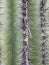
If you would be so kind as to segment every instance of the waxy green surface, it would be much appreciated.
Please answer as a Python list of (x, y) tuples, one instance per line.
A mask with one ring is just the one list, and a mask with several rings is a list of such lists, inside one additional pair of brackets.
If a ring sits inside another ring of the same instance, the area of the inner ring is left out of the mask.
[(39, 8), (40, 4), (40, 0), (36, 1), (37, 0), (30, 0), (28, 4), (28, 17), (29, 21), (27, 22), (29, 22), (30, 30), (32, 34), (32, 38), (29, 38), (29, 53), (30, 61), (30, 65), (41, 65), (41, 45), (40, 47), (41, 43), (41, 34), (40, 21), (40, 12)]
[[(21, 18), (22, 17), (22, 14), (21, 14), (21, 6), (20, 5), (22, 4), (22, 1), (21, 0), (3, 0), (1, 4), (4, 7), (2, 9), (0, 9), (0, 11), (1, 11), (0, 14), (2, 14), (3, 13), (3, 15), (0, 15), (0, 19), (1, 21), (0, 22), (3, 24), (0, 28), (2, 30), (0, 31), (0, 44), (2, 44), (0, 45), (1, 46), (1, 63), (2, 65), (20, 65), (22, 62), (21, 61), (22, 61), (21, 55), (22, 55), (22, 33), (23, 32), (21, 28), (21, 25), (22, 25)], [(1, 13), (1, 12), (3, 12)]]

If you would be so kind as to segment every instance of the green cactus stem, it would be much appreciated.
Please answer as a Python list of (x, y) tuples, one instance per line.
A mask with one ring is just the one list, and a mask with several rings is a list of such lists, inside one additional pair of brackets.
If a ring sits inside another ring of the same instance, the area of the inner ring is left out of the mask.
[(1, 31), (0, 33), (1, 33), (0, 37), (1, 41), (0, 40), (1, 44), (1, 55), (2, 53), (1, 58), (1, 64), (4, 65), (21, 65), (22, 62), (21, 61), (22, 59), (21, 58), (22, 52), (21, 54), (22, 48), (22, 34), (23, 30), (21, 28), (22, 23), (21, 20), (22, 14), (21, 13), (22, 11), (20, 10), (22, 10), (20, 5), (23, 4), (21, 2), (23, 1), (19, 0), (21, 1), (17, 0), (5, 0), (1, 3), (3, 7), (1, 10), (1, 14), (0, 12), (1, 19), (0, 17), (1, 23), (4, 24), (0, 27)]
[(40, 52), (41, 46), (40, 47), (41, 43), (41, 35), (40, 22), (40, 12), (39, 8), (40, 4), (40, 0), (29, 0), (28, 5), (28, 18), (29, 22), (28, 22), (30, 29), (30, 31), (32, 35), (31, 34), (32, 38), (29, 38), (29, 61), (30, 65), (41, 65), (41, 50)]

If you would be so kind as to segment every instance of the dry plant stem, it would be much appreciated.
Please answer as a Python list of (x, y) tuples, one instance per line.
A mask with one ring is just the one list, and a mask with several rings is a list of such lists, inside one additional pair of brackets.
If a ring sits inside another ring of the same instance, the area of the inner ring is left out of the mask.
[(22, 20), (23, 24), (22, 28), (23, 30), (23, 52), (22, 59), (23, 57), (22, 65), (29, 65), (28, 58), (28, 33), (27, 28), (28, 30), (27, 26), (28, 28), (27, 21), (27, 5), (28, 1), (26, 0), (22, 0), (23, 5), (22, 6), (23, 14), (22, 12), (23, 18)]
[(41, 42), (42, 46), (42, 50), (41, 48), (42, 54), (42, 64), (45, 65), (46, 65), (46, 39), (47, 35), (46, 37), (45, 25), (46, 20), (45, 15), (44, 13), (45, 9), (46, 0), (41, 0), (40, 5), (41, 6), (40, 9), (40, 18), (41, 22), (40, 20), (41, 24), (41, 28), (42, 38), (42, 44)]

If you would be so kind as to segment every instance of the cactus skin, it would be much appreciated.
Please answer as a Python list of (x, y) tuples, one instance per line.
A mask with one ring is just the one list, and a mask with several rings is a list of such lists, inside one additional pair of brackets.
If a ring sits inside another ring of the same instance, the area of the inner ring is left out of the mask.
[(23, 1), (19, 0), (21, 1), (17, 0), (16, 1), (14, 0), (5, 0), (3, 3), (4, 7), (3, 5), (3, 11), (4, 15), (1, 20), (1, 23), (4, 24), (1, 28), (2, 32), (1, 30), (1, 34), (0, 38), (2, 38), (1, 43), (1, 55), (2, 53), (1, 58), (1, 64), (4, 65), (21, 65), (22, 61), (21, 63), (21, 58), (22, 52), (21, 54), (22, 48), (22, 34), (23, 30), (21, 28), (22, 23), (21, 20), (22, 15), (21, 14), (21, 9), (20, 5), (23, 4), (21, 2)]
[[(2, 0), (4, 1), (3, 4), (4, 5), (2, 10), (1, 6), (0, 9), (0, 11), (3, 13), (0, 13), (0, 17), (1, 15), (0, 20), (0, 65), (29, 65), (30, 62), (30, 65), (45, 65), (49, 65), (49, 63), (46, 63), (46, 57), (47, 59), (46, 54), (46, 52), (45, 54), (46, 50), (46, 42), (45, 42), (47, 37), (44, 35), (47, 33), (48, 35), (49, 33), (47, 30), (47, 29), (46, 27), (46, 32), (45, 31), (45, 25), (46, 21), (44, 13), (45, 11), (45, 6), (46, 0), (38, 0), (37, 1), (35, 0)], [(28, 36), (31, 36), (29, 35), (28, 34), (28, 25), (29, 23), (31, 34), (32, 32), (32, 36), (28, 41)], [(29, 59), (28, 56), (28, 46), (29, 48)], [(39, 2), (41, 7), (40, 8), (40, 12), (39, 9)], [(42, 44), (41, 41), (41, 33), (42, 35)], [(44, 6), (41, 3), (41, 1), (42, 1), (42, 3), (44, 3)], [(41, 50), (42, 52), (42, 59), (41, 56)], [(44, 19), (42, 19), (42, 16), (44, 16)], [(28, 2), (28, 7), (27, 5), (26, 3)], [(40, 27), (41, 25), (41, 29), (40, 31)], [(28, 8), (28, 12), (27, 9), (27, 7)], [(48, 40), (47, 44), (49, 42)], [(43, 1), (45, 1), (45, 4), (44, 2)], [(41, 42), (41, 47), (40, 45)], [(22, 12), (23, 10), (23, 14)], [(28, 15), (28, 19), (27, 18)], [(29, 21), (27, 20), (29, 19)], [(29, 41), (29, 45), (28, 43)], [(42, 64), (41, 63), (42, 60)], [(44, 12), (41, 12), (42, 11)]]
[(28, 58), (28, 32), (27, 34), (28, 30), (26, 29), (28, 29), (27, 25), (28, 26), (27, 22), (28, 24), (27, 12), (27, 7), (28, 1), (26, 0), (22, 0), (23, 5), (22, 6), (23, 14), (22, 12), (23, 17), (22, 20), (23, 26), (22, 24), (23, 34), (23, 52), (22, 56), (23, 62), (22, 60), (22, 65), (29, 65)]
[[(11, 65), (11, 43), (10, 45), (11, 41), (11, 28), (9, 24), (12, 23), (8, 20), (10, 19), (7, 19), (7, 15), (8, 13), (6, 11), (7, 6), (6, 5), (7, 1), (6, 3), (7, 0), (2, 0), (1, 5), (2, 7), (0, 11), (1, 11), (0, 19), (1, 21), (1, 25), (2, 23), (1, 28), (1, 32), (0, 30), (1, 34), (0, 36), (1, 48), (1, 65), (9, 65), (7, 64)], [(10, 7), (9, 0), (8, 2), (8, 3)], [(11, 15), (8, 16), (11, 17)], [(10, 8), (10, 10), (11, 10), (11, 9)]]
[[(13, 10), (15, 11), (13, 16), (14, 20), (13, 23), (14, 21), (14, 25), (13, 29), (14, 35), (13, 34), (14, 38), (13, 36), (14, 42), (14, 49), (13, 47), (14, 54), (13, 58), (14, 60), (14, 64), (12, 65), (21, 65), (22, 61), (22, 52), (23, 46), (22, 48), (23, 44), (23, 38), (22, 37), (23, 31), (21, 27), (22, 27), (22, 8), (21, 10), (22, 4), (22, 0), (15, 0), (17, 1), (13, 0), (14, 5), (15, 5)], [(16, 13), (16, 14), (15, 15), (15, 13)]]
[(29, 22), (28, 23), (30, 27), (30, 30), (32, 34), (32, 38), (29, 38), (29, 61), (30, 65), (41, 65), (41, 45), (40, 47), (41, 43), (41, 34), (40, 21), (40, 12), (39, 8), (40, 4), (40, 0), (29, 0), (28, 5), (28, 16)]

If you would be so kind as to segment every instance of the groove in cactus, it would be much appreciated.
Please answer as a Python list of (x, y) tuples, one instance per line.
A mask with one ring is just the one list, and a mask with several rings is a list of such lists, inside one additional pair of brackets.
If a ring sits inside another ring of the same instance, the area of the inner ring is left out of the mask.
[(28, 33), (26, 32), (28, 32), (27, 28), (28, 30), (28, 26), (27, 22), (28, 24), (27, 12), (27, 7), (28, 1), (26, 0), (22, 0), (23, 5), (22, 6), (23, 14), (22, 12), (23, 18), (22, 17), (23, 27), (22, 25), (23, 33), (23, 52), (22, 57), (23, 61), (22, 59), (22, 65), (29, 65), (28, 58)]
[(41, 41), (42, 47), (41, 49), (42, 53), (42, 64), (45, 65), (46, 65), (46, 52), (47, 54), (46, 49), (46, 37), (47, 39), (45, 28), (45, 24), (46, 20), (45, 15), (45, 11), (46, 7), (45, 9), (46, 0), (41, 0), (40, 3), (40, 15), (41, 23), (41, 27), (42, 39), (42, 43)]
[(47, 0), (46, 5), (45, 4), (47, 11), (45, 13), (46, 20), (45, 25), (46, 23), (45, 28), (47, 37), (46, 48), (46, 52), (48, 52), (46, 55), (46, 61), (47, 59), (46, 64), (47, 65), (49, 65), (49, 4), (49, 0)]

